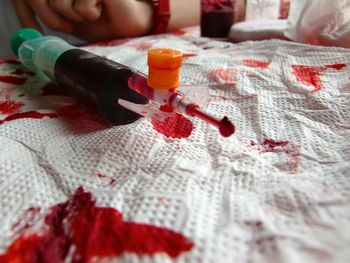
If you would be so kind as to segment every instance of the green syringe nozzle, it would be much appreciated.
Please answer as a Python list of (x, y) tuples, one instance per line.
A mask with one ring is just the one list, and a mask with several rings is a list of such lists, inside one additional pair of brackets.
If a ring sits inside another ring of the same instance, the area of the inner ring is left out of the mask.
[(11, 49), (14, 54), (18, 57), (18, 50), (20, 46), (23, 42), (27, 40), (39, 38), (43, 36), (40, 32), (34, 29), (30, 28), (24, 28), (19, 30), (14, 33), (11, 39)]

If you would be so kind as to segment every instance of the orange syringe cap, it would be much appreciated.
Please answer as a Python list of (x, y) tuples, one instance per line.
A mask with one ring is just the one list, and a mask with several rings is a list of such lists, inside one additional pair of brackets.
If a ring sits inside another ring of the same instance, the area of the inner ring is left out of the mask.
[(177, 50), (171, 49), (155, 48), (157, 49), (150, 49), (148, 52), (148, 77), (147, 84), (151, 87), (156, 89), (171, 90), (176, 89), (179, 85), (179, 79), (180, 69), (182, 65), (183, 56), (181, 52)]

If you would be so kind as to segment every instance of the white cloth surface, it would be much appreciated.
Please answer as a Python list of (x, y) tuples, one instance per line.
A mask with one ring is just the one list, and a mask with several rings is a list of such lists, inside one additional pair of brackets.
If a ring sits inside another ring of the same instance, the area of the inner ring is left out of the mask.
[[(37, 206), (46, 209), (69, 198), (80, 185), (92, 192), (99, 205), (118, 208), (126, 219), (169, 228), (182, 234), (194, 242), (194, 248), (174, 259), (162, 254), (154, 257), (139, 258), (127, 253), (121, 258), (114, 258), (116, 262), (344, 262), (350, 262), (350, 83), (350, 49), (320, 47), (275, 40), (235, 44), (191, 37), (167, 35), (134, 39), (120, 45), (106, 47), (94, 46), (85, 49), (146, 72), (146, 47), (172, 47), (196, 55), (185, 58), (181, 74), (182, 83), (205, 84), (210, 86), (211, 100), (206, 110), (219, 118), (226, 114), (236, 124), (236, 133), (228, 138), (222, 138), (216, 130), (198, 119), (192, 119), (195, 127), (189, 138), (177, 139), (167, 138), (153, 129), (150, 120), (143, 118), (129, 125), (107, 128), (89, 117), (65, 121), (60, 118), (21, 119), (0, 123), (0, 253), (4, 253), (14, 239), (11, 228), (26, 208)], [(12, 99), (25, 103), (21, 111), (35, 110), (55, 112), (55, 104), (72, 103), (67, 98), (58, 96), (41, 96), (41, 88), (45, 85), (33, 76), (20, 86), (0, 82), (0, 90), (10, 89)], [(293, 75), (292, 65), (319, 67), (320, 91)], [(0, 75), (8, 74), (20, 65), (0, 64)], [(288, 141), (286, 145), (269, 148), (265, 140)], [(116, 184), (109, 184), (109, 179), (97, 177), (98, 172), (116, 180)], [(346, 64), (339, 69), (324, 65)], [(22, 92), (30, 95), (18, 97)]]

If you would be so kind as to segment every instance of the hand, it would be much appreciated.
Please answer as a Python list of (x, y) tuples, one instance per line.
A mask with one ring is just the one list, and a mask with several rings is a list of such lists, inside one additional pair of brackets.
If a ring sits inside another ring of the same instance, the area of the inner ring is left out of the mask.
[(148, 2), (140, 0), (103, 0), (101, 4), (102, 6), (102, 13), (98, 20), (92, 22), (88, 21), (76, 24), (76, 35), (88, 40), (93, 41), (101, 40), (119, 37), (131, 37), (143, 35), (150, 32), (152, 28), (153, 14), (152, 6)]
[(144, 1), (130, 0), (12, 0), (22, 27), (31, 27), (43, 32), (41, 27), (36, 18), (37, 15), (47, 27), (53, 30), (73, 34), (92, 41), (117, 37), (130, 37), (144, 34), (150, 31), (152, 26), (152, 8), (150, 4)]
[(42, 31), (42, 30), (36, 18), (37, 15), (43, 22), (47, 26), (52, 30), (70, 33), (74, 31), (74, 23), (86, 21), (96, 21), (101, 15), (101, 0), (12, 0), (14, 6), (16, 10), (19, 21), (23, 27), (30, 27)]

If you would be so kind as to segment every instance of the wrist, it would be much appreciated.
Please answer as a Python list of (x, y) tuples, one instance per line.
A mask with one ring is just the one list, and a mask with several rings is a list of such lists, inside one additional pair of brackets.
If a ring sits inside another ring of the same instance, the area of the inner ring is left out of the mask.
[[(134, 1), (137, 6), (136, 10), (137, 10), (133, 19), (135, 19), (134, 22), (139, 31), (137, 35), (142, 35), (147, 34), (151, 32), (153, 28), (153, 7), (146, 1)], [(143, 14), (141, 15), (138, 14)]]
[(152, 7), (153, 13), (153, 19), (152, 28), (150, 32), (156, 34), (163, 33), (167, 31), (170, 18), (170, 0), (142, 0), (149, 3), (148, 4)]

